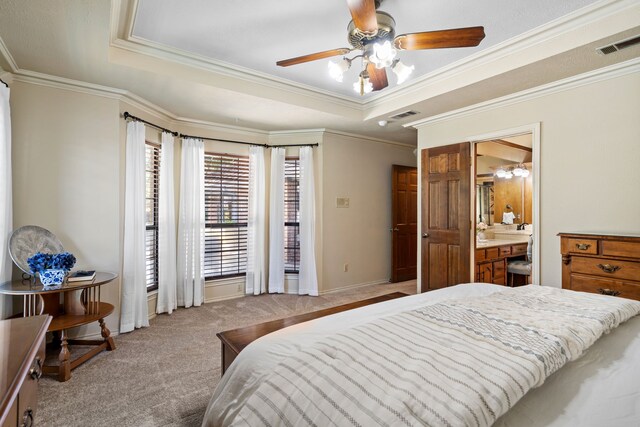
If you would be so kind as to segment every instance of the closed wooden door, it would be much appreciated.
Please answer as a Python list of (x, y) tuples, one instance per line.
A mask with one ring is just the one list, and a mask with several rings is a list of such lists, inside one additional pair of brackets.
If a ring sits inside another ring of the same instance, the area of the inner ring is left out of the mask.
[(393, 165), (392, 180), (392, 230), (392, 273), (391, 282), (397, 282), (415, 279), (417, 275), (417, 220), (418, 212), (417, 207), (418, 179), (417, 168), (397, 165)]
[(422, 224), (421, 237), (421, 265), (421, 292), (432, 290), (470, 281), (470, 229), (471, 225), (470, 208), (470, 142), (421, 150), (421, 159), (421, 202), (421, 218)]

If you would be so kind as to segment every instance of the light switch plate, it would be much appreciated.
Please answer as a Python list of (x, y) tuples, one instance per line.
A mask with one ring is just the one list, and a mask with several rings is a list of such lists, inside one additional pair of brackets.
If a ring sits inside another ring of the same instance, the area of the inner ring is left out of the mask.
[(337, 198), (336, 199), (336, 207), (339, 208), (349, 208), (350, 199), (347, 197), (339, 197)]

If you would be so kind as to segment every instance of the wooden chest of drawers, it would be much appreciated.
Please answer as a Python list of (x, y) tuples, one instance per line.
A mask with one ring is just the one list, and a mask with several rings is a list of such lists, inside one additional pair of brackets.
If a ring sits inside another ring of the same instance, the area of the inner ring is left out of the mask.
[(37, 405), (37, 389), (38, 380), (42, 374), (42, 366), (45, 359), (45, 335), (51, 320), (50, 316), (34, 316), (0, 321), (0, 357), (3, 362), (3, 369), (0, 373), (0, 426), (5, 427), (28, 426), (34, 425), (35, 413)]
[(562, 267), (562, 287), (567, 289), (611, 295), (640, 300), (640, 236), (606, 235), (570, 233), (558, 233), (561, 239)]

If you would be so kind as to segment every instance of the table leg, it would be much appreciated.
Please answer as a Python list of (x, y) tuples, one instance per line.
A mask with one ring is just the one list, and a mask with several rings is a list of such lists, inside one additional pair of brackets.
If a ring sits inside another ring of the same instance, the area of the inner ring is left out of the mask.
[(62, 382), (66, 381), (70, 379), (70, 370), (71, 372), (70, 363), (70, 353), (68, 347), (67, 334), (66, 330), (61, 330), (61, 348), (59, 356), (59, 363), (58, 380)]
[(111, 351), (116, 348), (113, 339), (110, 335), (110, 331), (107, 327), (104, 321), (104, 319), (99, 319), (99, 322), (101, 330), (101, 335), (107, 344), (106, 350)]

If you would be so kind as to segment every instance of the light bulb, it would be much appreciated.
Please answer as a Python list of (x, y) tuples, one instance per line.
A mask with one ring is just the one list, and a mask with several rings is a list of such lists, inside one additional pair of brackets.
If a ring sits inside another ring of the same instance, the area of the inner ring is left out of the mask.
[(506, 179), (511, 179), (513, 177), (513, 173), (511, 171), (507, 171), (504, 177)]
[(397, 84), (402, 84), (411, 75), (415, 68), (415, 65), (407, 66), (398, 60), (392, 68), (393, 72), (397, 75)]
[(330, 76), (339, 82), (343, 82), (343, 74), (349, 69), (351, 64), (350, 61), (344, 58), (337, 62), (332, 61), (334, 60), (329, 61), (328, 65), (329, 71)]
[(495, 173), (496, 176), (500, 178), (504, 178), (506, 174), (506, 172), (501, 166)]
[(362, 95), (370, 93), (373, 89), (373, 87), (368, 77), (363, 79), (362, 75), (359, 80), (353, 84), (354, 91), (361, 94)]
[(518, 176), (522, 176), (524, 171), (520, 165), (517, 165), (513, 170), (513, 175)]
[(524, 178), (528, 177), (530, 175), (530, 171), (528, 169), (524, 168), (521, 176)]
[(379, 69), (387, 67), (391, 65), (397, 53), (396, 49), (392, 46), (390, 41), (388, 39), (383, 43), (374, 43), (373, 48), (373, 53), (368, 59)]

